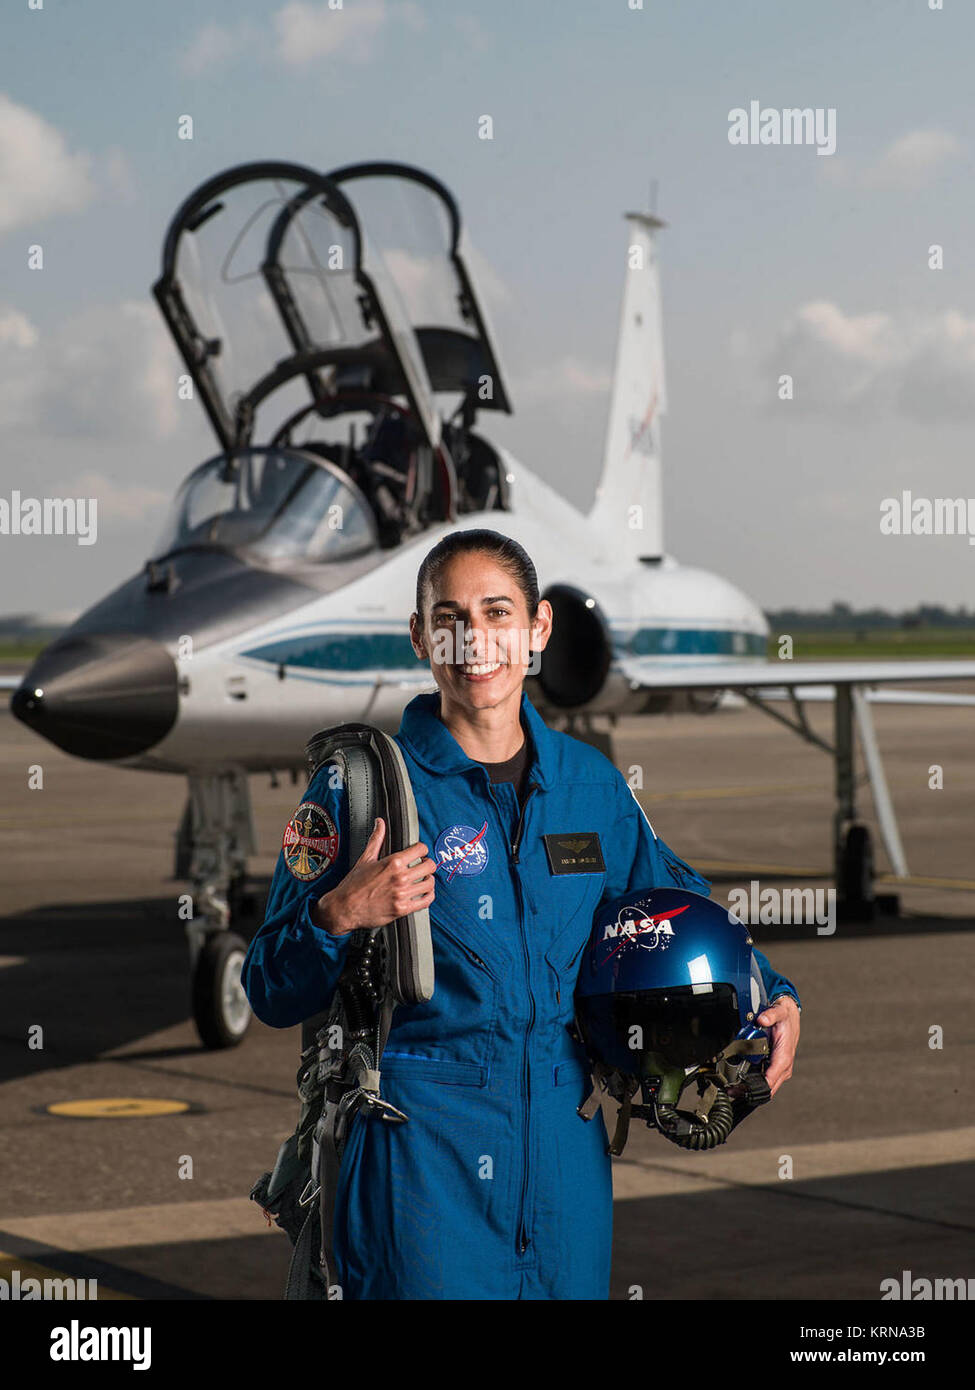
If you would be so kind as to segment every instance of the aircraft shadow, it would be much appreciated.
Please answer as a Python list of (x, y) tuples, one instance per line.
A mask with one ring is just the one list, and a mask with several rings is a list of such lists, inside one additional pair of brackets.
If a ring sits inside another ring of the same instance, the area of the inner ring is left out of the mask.
[[(51, 1068), (89, 1061), (190, 1019), (187, 945), (182, 922), (176, 918), (172, 897), (126, 901), (46, 906), (0, 920), (0, 956), (22, 957), (24, 962), (0, 968), (0, 989), (4, 1001), (0, 1029), (0, 1083)], [(878, 918), (871, 922), (840, 922), (835, 931), (844, 938), (973, 930), (975, 922), (968, 918)], [(236, 920), (233, 929), (248, 941), (261, 925), (270, 879), (262, 878), (249, 882), (250, 912)], [(760, 943), (816, 939), (816, 925), (756, 925), (756, 938)], [(153, 1048), (132, 1055), (145, 1059), (170, 1059), (199, 1053), (203, 1047), (195, 1042), (185, 1047)], [(28, 1046), (29, 1029), (42, 1025), (44, 1048), (35, 1050)]]
[[(190, 1019), (189, 958), (183, 923), (176, 917), (172, 898), (67, 905), (48, 905), (0, 920), (0, 956), (24, 959), (0, 968), (0, 990), (3, 1000), (0, 1034), (0, 1082), (91, 1060)], [(233, 929), (248, 941), (262, 921), (267, 885), (253, 894), (258, 911), (235, 922)], [(137, 1055), (143, 1058), (170, 1058), (200, 1053), (195, 1041), (187, 1047), (149, 1049)], [(33, 1026), (43, 1027), (43, 1047), (35, 1050), (27, 1044)]]

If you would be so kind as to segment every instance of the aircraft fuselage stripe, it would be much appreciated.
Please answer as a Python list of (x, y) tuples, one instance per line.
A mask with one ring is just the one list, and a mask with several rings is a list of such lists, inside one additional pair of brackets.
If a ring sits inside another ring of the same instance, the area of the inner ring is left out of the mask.
[[(366, 671), (411, 669), (417, 661), (407, 632), (353, 632), (333, 633), (315, 632), (276, 638), (263, 645), (240, 652), (240, 656), (274, 666), (340, 673)], [(765, 635), (748, 632), (701, 628), (647, 627), (626, 634), (613, 633), (616, 657), (671, 656), (763, 656), (767, 653)]]

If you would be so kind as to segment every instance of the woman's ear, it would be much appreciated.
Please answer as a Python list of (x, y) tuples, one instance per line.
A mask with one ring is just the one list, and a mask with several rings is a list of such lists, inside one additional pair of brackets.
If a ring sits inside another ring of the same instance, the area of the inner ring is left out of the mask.
[(543, 651), (551, 634), (554, 614), (549, 600), (541, 599), (535, 617), (532, 621), (530, 630), (531, 634), (530, 646), (532, 650)]

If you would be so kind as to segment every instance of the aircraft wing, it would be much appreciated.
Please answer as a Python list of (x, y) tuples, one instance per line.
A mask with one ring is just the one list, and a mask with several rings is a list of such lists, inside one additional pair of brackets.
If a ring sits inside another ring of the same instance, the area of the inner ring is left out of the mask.
[[(836, 685), (888, 686), (892, 683), (975, 680), (975, 660), (920, 660), (876, 661), (845, 660), (792, 662), (768, 661), (665, 663), (658, 657), (621, 656), (616, 661), (617, 668), (635, 688), (658, 689), (725, 689), (753, 691), (768, 699), (832, 700)], [(975, 695), (930, 691), (898, 691), (890, 689), (868, 691), (868, 698), (875, 702), (929, 704), (975, 704)]]

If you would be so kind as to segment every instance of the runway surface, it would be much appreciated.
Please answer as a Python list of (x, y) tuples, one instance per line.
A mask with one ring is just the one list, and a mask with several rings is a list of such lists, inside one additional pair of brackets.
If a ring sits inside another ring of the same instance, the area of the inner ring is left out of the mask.
[[(184, 886), (171, 879), (174, 834), (185, 796), (182, 780), (84, 763), (55, 751), (0, 710), (0, 870), (4, 911), (0, 931), (0, 1275), (96, 1277), (101, 1298), (278, 1299), (292, 1250), (283, 1232), (268, 1228), (248, 1192), (295, 1124), (298, 1029), (272, 1030), (255, 1021), (241, 1048), (215, 1053), (202, 1050), (188, 1016), (187, 952), (175, 902)], [(613, 1297), (877, 1299), (882, 1278), (975, 1278), (975, 1146), (973, 982), (975, 978), (975, 709), (882, 708), (873, 712), (911, 873), (898, 920), (838, 928), (830, 935), (787, 925), (754, 930), (776, 967), (795, 981), (803, 998), (802, 1039), (794, 1078), (717, 1153), (688, 1156), (636, 1124), (624, 1158), (617, 1161)], [(661, 836), (713, 880), (712, 895), (724, 901), (735, 886), (828, 887), (832, 805), (832, 760), (754, 710), (619, 721), (614, 758), (622, 770), (643, 767), (641, 801)], [(261, 852), (252, 865), (261, 906), (284, 826), (302, 790), (285, 779), (273, 790), (265, 777), (251, 780)], [(81, 1119), (50, 1114), (49, 1104), (110, 1097), (116, 1106), (109, 1117)], [(137, 1113), (143, 1100), (179, 1101), (189, 1108), (153, 1117)], [(830, 710), (813, 708), (812, 727), (829, 735)], [(28, 790), (28, 768), (42, 766), (44, 790)], [(929, 768), (943, 766), (944, 790), (929, 790)], [(28, 1047), (29, 1029), (43, 1027), (43, 1049)]]

